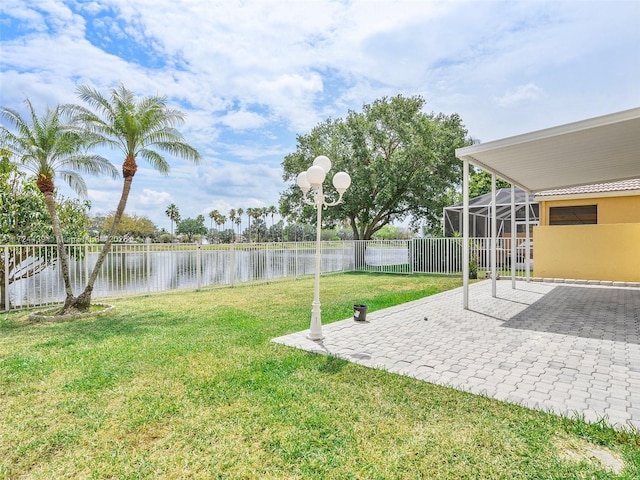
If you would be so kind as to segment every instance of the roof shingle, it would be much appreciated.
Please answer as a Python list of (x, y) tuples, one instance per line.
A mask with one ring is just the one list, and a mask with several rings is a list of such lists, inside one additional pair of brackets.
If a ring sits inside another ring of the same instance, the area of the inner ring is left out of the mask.
[(589, 194), (610, 192), (625, 191), (632, 191), (636, 190), (640, 191), (640, 178), (635, 179), (613, 182), (587, 185), (576, 187), (552, 190), (537, 192), (535, 196), (538, 197), (547, 196), (574, 195)]

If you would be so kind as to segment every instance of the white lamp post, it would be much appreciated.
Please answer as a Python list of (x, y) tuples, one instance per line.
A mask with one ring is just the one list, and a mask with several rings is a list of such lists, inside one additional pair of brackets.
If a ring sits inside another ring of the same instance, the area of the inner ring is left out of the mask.
[[(340, 204), (343, 195), (352, 182), (350, 176), (344, 172), (339, 172), (334, 175), (332, 182), (339, 195), (337, 200), (329, 202), (323, 192), (322, 184), (331, 167), (331, 160), (325, 156), (319, 156), (314, 159), (313, 165), (306, 171), (297, 175), (297, 183), (303, 193), (303, 200), (309, 205), (313, 205), (317, 211), (316, 243), (314, 299), (312, 305), (312, 312), (310, 328), (308, 338), (312, 340), (323, 340), (319, 288), (321, 261), (321, 209)], [(310, 190), (313, 196), (312, 200), (306, 197)]]

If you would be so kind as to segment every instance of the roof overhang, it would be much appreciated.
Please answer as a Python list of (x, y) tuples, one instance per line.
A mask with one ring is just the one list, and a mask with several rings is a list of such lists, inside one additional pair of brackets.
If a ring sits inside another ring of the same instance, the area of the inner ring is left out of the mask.
[(640, 178), (640, 107), (620, 112), (477, 145), (456, 149), (456, 157), (470, 163), (530, 192), (534, 192), (636, 178)]

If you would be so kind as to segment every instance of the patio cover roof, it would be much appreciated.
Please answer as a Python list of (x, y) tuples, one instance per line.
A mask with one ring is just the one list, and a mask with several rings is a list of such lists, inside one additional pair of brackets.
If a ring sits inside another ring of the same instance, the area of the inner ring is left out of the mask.
[(498, 140), (457, 149), (456, 156), (528, 191), (533, 192), (629, 179), (640, 178), (640, 107), (607, 115)]
[[(482, 144), (456, 149), (456, 156), (463, 161), (463, 308), (468, 309), (469, 278), (469, 226), (468, 165), (473, 164), (529, 192), (534, 192), (640, 178), (640, 107), (628, 110)], [(492, 295), (496, 297), (496, 222), (492, 221), (491, 263)], [(515, 288), (514, 251), (512, 251), (512, 288)], [(526, 231), (527, 259), (530, 246), (527, 227)], [(529, 265), (527, 261), (527, 280), (529, 280)], [(512, 239), (515, 233), (512, 228)]]

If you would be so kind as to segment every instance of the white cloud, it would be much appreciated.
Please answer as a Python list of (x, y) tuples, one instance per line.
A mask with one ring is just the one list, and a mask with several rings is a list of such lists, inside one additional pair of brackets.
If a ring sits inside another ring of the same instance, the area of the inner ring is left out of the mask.
[(528, 83), (528, 84), (515, 87), (497, 99), (498, 106), (509, 107), (532, 101), (538, 100), (543, 94), (542, 89), (533, 83)]
[(172, 201), (172, 197), (170, 193), (161, 191), (156, 191), (148, 188), (144, 188), (141, 194), (137, 196), (137, 203), (141, 205), (148, 206), (161, 206), (171, 202)]
[(267, 120), (262, 116), (253, 112), (241, 111), (230, 112), (220, 119), (220, 122), (235, 130), (242, 130), (258, 128), (264, 125)]

